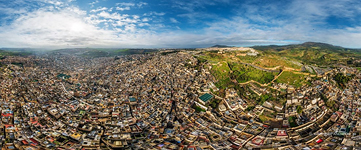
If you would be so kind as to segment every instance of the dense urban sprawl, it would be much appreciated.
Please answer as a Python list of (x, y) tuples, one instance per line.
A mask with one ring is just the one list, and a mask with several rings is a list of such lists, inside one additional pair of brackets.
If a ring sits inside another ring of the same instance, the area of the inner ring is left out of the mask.
[[(281, 105), (267, 100), (261, 105), (254, 105), (254, 99), (249, 99), (243, 96), (235, 88), (226, 88), (224, 97), (213, 93), (220, 91), (215, 85), (216, 80), (207, 68), (195, 57), (186, 51), (166, 54), (158, 53), (132, 55), (112, 57), (88, 58), (62, 53), (56, 53), (25, 57), (11, 56), (1, 59), (0, 91), (1, 130), (0, 141), (3, 149), (161, 149), (231, 149), (254, 148), (299, 149), (305, 148), (332, 149), (352, 148), (359, 146), (361, 126), (360, 113), (360, 73), (355, 69), (344, 66), (332, 69), (322, 75), (308, 86), (295, 88), (286, 84), (274, 83), (271, 88), (285, 93), (286, 102)], [(354, 74), (355, 78), (351, 79), (343, 88), (339, 88), (332, 77), (339, 73), (346, 75)], [(261, 95), (269, 93), (273, 96), (278, 97), (267, 89), (256, 86), (251, 86), (252, 91)], [(272, 122), (265, 122), (261, 119), (266, 114), (271, 114), (275, 117)], [(218, 102), (214, 108), (209, 104), (214, 101)]]

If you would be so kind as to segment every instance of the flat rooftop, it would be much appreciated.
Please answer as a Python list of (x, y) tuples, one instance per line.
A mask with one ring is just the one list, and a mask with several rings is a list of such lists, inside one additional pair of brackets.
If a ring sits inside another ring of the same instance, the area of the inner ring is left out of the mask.
[(214, 96), (208, 93), (206, 93), (199, 97), (199, 99), (200, 99), (205, 102), (206, 102), (213, 98)]

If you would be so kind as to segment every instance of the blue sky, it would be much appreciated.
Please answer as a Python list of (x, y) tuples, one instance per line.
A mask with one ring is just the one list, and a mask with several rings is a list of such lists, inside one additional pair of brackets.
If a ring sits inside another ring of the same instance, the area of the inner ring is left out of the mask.
[(155, 48), (206, 47), (218, 44), (241, 46), (246, 46), (272, 44), (287, 44), (300, 43), (308, 41), (323, 42), (353, 48), (361, 48), (361, 1), (355, 0), (220, 0), (90, 0), (0, 0), (0, 47), (60, 48), (75, 47), (134, 47)]

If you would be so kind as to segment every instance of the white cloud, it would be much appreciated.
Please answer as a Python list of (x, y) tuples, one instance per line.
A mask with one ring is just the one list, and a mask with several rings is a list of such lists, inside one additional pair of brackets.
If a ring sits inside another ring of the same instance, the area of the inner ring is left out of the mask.
[(92, 6), (90, 7), (94, 7), (95, 4), (99, 3), (99, 0), (96, 0), (88, 4)]
[(131, 7), (137, 5), (134, 3), (128, 3), (122, 2), (124, 3), (116, 3), (117, 6), (124, 6)]
[(136, 5), (140, 8), (143, 6), (147, 5), (149, 4), (145, 2), (141, 2)]
[[(147, 18), (141, 18), (137, 15), (132, 15), (106, 12), (104, 7), (102, 8), (95, 9), (91, 12), (101, 12), (94, 14), (87, 14), (86, 11), (81, 10), (77, 7), (65, 7), (61, 9), (50, 9), (50, 7), (46, 7), (18, 16), (11, 24), (4, 26), (0, 26), (0, 37), (8, 37), (5, 39), (0, 41), (0, 45), (6, 47), (45, 47), (50, 48), (77, 47), (81, 46), (88, 47), (115, 47), (124, 46), (129, 47), (143, 45), (150, 45), (152, 44), (145, 41), (154, 41), (156, 34), (152, 31), (138, 28), (138, 27), (151, 26), (150, 24), (145, 22), (151, 20)], [(103, 27), (98, 26), (103, 23)]]
[(159, 16), (163, 16), (166, 14), (163, 12), (156, 12), (152, 11), (148, 13), (144, 13), (143, 16), (154, 16), (152, 15)]
[(170, 21), (173, 23), (180, 23), (174, 18), (170, 18)]
[(99, 13), (98, 16), (101, 17), (111, 19), (121, 20), (126, 18), (130, 15), (124, 14), (119, 14), (116, 12), (111, 14), (107, 12), (103, 11)]
[(148, 18), (143, 18), (142, 20), (143, 22), (147, 22), (151, 20)]
[(45, 0), (46, 3), (52, 4), (58, 6), (60, 6), (64, 4), (63, 2), (55, 0)]
[(116, 7), (116, 10), (124, 11), (125, 10), (130, 10), (130, 7)]
[(104, 11), (108, 9), (109, 8), (103, 7), (99, 7), (99, 8), (91, 10), (90, 12), (95, 12)]
[(140, 23), (137, 25), (141, 27), (146, 26), (150, 26), (150, 24), (148, 23)]
[(137, 6), (138, 8), (142, 8), (140, 7), (144, 6), (148, 4), (144, 2), (135, 3), (127, 2), (123, 2), (121, 3), (116, 3), (116, 10), (122, 11), (126, 10), (130, 10), (130, 9), (135, 7)]
[(112, 32), (100, 29), (82, 19), (85, 15), (76, 8), (68, 8), (63, 10), (54, 12), (43, 10), (36, 11), (28, 14), (28, 15), (20, 17), (13, 22), (11, 26), (1, 27), (0, 30), (0, 36), (7, 37), (7, 40), (2, 40), (0, 45), (24, 46), (37, 47), (46, 47), (53, 46), (58, 47), (93, 45), (107, 44), (114, 36)]
[[(240, 8), (242, 15), (238, 15), (225, 19), (221, 19), (211, 14), (203, 14), (199, 12), (185, 13), (178, 16), (195, 20), (200, 19), (197, 15), (207, 18), (213, 18), (213, 21), (205, 22), (201, 23), (206, 26), (196, 31), (183, 31), (177, 26), (166, 24), (163, 22), (183, 23), (174, 18), (164, 19), (165, 13), (152, 11), (142, 15), (126, 14), (119, 12), (112, 13), (109, 8), (101, 7), (89, 11), (90, 13), (68, 4), (64, 2), (61, 4), (54, 0), (43, 0), (52, 6), (45, 6), (37, 9), (31, 10), (26, 7), (18, 10), (4, 7), (0, 4), (0, 11), (5, 12), (7, 15), (14, 16), (15, 20), (0, 26), (0, 37), (5, 37), (0, 40), (0, 46), (9, 47), (51, 47), (55, 48), (70, 47), (176, 47), (209, 46), (215, 44), (244, 45), (261, 44), (275, 44), (279, 43), (286, 44), (291, 40), (304, 42), (309, 41), (324, 42), (342, 46), (361, 47), (359, 40), (361, 37), (361, 25), (345, 28), (331, 28), (323, 27), (326, 23), (326, 19), (331, 16), (354, 18), (356, 14), (360, 14), (361, 10), (357, 5), (348, 7), (344, 9), (352, 0), (343, 1), (329, 0), (333, 3), (326, 5), (324, 1), (317, 0), (313, 1), (309, 0), (305, 0), (308, 4), (303, 4), (304, 1), (296, 0), (284, 6), (284, 10), (279, 10), (281, 2), (256, 6), (250, 4)], [(148, 4), (126, 3), (119, 3), (115, 8), (128, 8), (130, 9), (147, 5)], [(196, 7), (201, 8), (200, 1), (192, 4)], [(216, 0), (211, 3), (217, 4)]]
[(121, 3), (116, 3), (117, 6), (130, 7), (138, 6), (136, 7), (140, 8), (144, 6), (149, 4), (145, 2), (134, 3), (130, 2), (123, 2)]

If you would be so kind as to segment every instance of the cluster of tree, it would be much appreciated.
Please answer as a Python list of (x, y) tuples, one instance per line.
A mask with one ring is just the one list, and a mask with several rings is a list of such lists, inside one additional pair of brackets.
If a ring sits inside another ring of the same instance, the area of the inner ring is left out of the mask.
[(172, 50), (174, 51), (169, 51), (159, 53), (162, 55), (166, 55), (179, 52), (179, 50)]
[(262, 105), (264, 102), (269, 101), (273, 101), (277, 99), (270, 94), (263, 94), (265, 95), (261, 95), (260, 97), (257, 101), (259, 105)]
[(221, 101), (222, 100), (214, 99), (210, 102), (209, 106), (210, 105), (212, 108), (216, 109), (214, 108), (218, 108), (218, 106)]
[(337, 73), (334, 77), (334, 79), (339, 87), (343, 88), (347, 85), (345, 84), (348, 83), (355, 75), (353, 74), (349, 76), (346, 76), (341, 73)]
[(256, 107), (254, 106), (250, 106), (246, 108), (246, 111), (249, 111), (254, 109)]
[(205, 112), (207, 111), (198, 106), (194, 105), (193, 104), (193, 108), (194, 108), (196, 112)]

